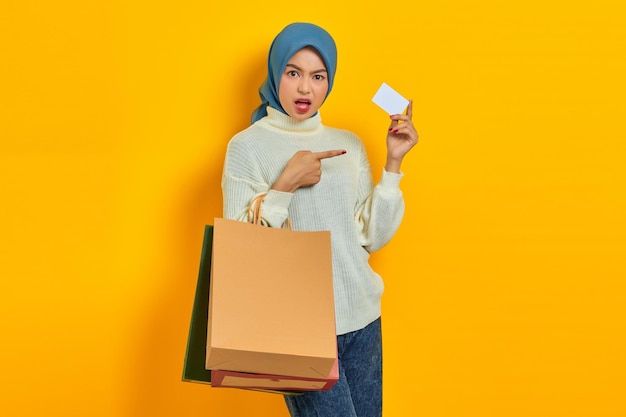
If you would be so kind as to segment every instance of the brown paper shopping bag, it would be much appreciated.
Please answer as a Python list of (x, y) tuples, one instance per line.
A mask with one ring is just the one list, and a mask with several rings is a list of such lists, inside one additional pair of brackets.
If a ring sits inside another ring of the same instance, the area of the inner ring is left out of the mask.
[[(200, 264), (188, 336), (187, 346), (184, 360), (182, 380), (186, 382), (192, 382), (218, 386), (247, 389), (271, 393), (276, 393), (284, 395), (300, 395), (301, 391), (296, 388), (306, 385), (291, 383), (289, 390), (278, 390), (275, 375), (267, 384), (254, 373), (255, 382), (254, 387), (245, 387), (242, 379), (233, 374), (225, 378), (221, 377), (217, 385), (212, 384), (212, 373), (221, 371), (213, 371), (205, 369), (207, 334), (209, 293), (213, 233), (213, 225), (206, 225), (205, 227), (201, 253)], [(326, 385), (335, 382), (331, 379)], [(331, 378), (336, 376), (331, 373)]]
[(330, 232), (302, 232), (261, 226), (256, 224), (217, 218), (214, 224), (213, 247), (207, 340), (206, 369), (310, 378), (328, 378), (337, 359), (337, 348), (336, 344)]

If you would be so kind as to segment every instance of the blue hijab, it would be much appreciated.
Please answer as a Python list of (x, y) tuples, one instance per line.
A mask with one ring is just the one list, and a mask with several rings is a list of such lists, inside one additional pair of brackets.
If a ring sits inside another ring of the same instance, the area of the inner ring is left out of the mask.
[(301, 49), (308, 46), (315, 48), (321, 56), (326, 66), (329, 86), (327, 94), (331, 91), (335, 75), (337, 59), (337, 52), (335, 42), (329, 33), (321, 27), (307, 23), (294, 23), (287, 26), (276, 36), (271, 45), (268, 58), (268, 76), (259, 89), (259, 93), (262, 103), (252, 114), (251, 124), (267, 115), (266, 106), (270, 106), (286, 114), (279, 101), (278, 87), (284, 70), (290, 58)]

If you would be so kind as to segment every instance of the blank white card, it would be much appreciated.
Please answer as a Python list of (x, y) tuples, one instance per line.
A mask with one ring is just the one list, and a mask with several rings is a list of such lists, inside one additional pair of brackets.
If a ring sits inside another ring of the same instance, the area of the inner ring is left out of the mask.
[(390, 115), (397, 114), (402, 114), (410, 102), (387, 84), (383, 82), (381, 86), (373, 97), (372, 101)]

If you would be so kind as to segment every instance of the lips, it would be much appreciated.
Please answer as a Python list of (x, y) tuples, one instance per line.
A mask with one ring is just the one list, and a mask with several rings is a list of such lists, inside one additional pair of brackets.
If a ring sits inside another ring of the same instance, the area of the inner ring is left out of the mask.
[(310, 108), (312, 102), (310, 100), (306, 99), (299, 99), (295, 101), (295, 107), (298, 112), (302, 113), (306, 113)]

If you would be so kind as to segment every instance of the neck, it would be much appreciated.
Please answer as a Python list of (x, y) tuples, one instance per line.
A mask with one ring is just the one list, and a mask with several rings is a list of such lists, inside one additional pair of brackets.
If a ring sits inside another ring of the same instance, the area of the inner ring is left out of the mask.
[(280, 111), (268, 106), (267, 109), (268, 115), (259, 121), (275, 128), (292, 132), (303, 133), (309, 133), (315, 131), (321, 127), (321, 118), (319, 111), (311, 117), (305, 120), (297, 120), (288, 115), (281, 112)]

